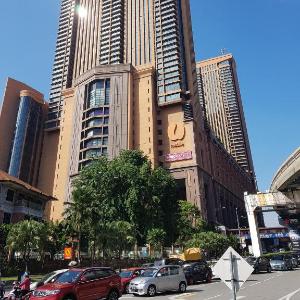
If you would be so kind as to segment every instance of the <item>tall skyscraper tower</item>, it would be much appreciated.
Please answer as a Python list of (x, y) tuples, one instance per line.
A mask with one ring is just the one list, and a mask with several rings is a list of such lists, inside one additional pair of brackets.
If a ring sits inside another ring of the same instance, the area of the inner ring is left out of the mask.
[(79, 0), (61, 0), (61, 7), (55, 54), (52, 75), (52, 79), (50, 92), (48, 120), (45, 126), (47, 130), (55, 130), (59, 128), (61, 115), (62, 104), (62, 92), (63, 90), (72, 86), (74, 60), (74, 56), (76, 44), (78, 14), (75, 13)]
[[(253, 183), (250, 178), (204, 128), (203, 112), (199, 103), (196, 67), (189, 1), (185, 0), (62, 0), (56, 53), (53, 71), (49, 118), (47, 122), (38, 187), (58, 199), (48, 210), (50, 220), (61, 219), (65, 208), (72, 199), (72, 180), (84, 166), (88, 165), (96, 157), (104, 155), (111, 159), (117, 156), (122, 149), (138, 149), (148, 156), (154, 166), (161, 166), (170, 171), (179, 184), (180, 190), (178, 194), (181, 200), (186, 200), (198, 206), (202, 212), (204, 218), (211, 222), (223, 222), (232, 227), (236, 209), (243, 210), (243, 191), (253, 191)], [(220, 216), (221, 206), (228, 206), (228, 216)], [(225, 172), (231, 176), (222, 176)]]
[(236, 64), (233, 55), (230, 54), (202, 61), (197, 64), (198, 85), (200, 98), (200, 102), (206, 115), (206, 118), (211, 128), (227, 150), (235, 159), (243, 169), (254, 177), (254, 169), (243, 109), (236, 68)]
[(99, 65), (130, 63), (135, 66), (150, 64), (157, 69), (157, 78), (158, 100), (159, 105), (168, 104), (192, 98), (197, 96), (197, 92), (195, 68), (195, 59), (189, 5), (189, 1), (177, 0), (77, 0), (62, 0), (56, 49), (53, 69), (48, 120), (46, 126), (47, 130), (59, 129), (62, 105), (62, 90), (72, 87), (74, 80), (87, 71)]

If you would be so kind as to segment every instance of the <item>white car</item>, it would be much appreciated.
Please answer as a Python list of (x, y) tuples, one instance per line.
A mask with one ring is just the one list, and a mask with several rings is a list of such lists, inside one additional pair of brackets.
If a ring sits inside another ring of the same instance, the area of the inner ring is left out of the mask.
[(140, 276), (133, 279), (130, 283), (129, 288), (129, 292), (135, 295), (147, 295), (151, 297), (155, 296), (157, 292), (158, 293), (169, 291), (178, 291), (182, 293), (186, 291), (187, 284), (185, 276), (182, 267), (174, 265), (165, 265), (167, 266), (155, 267), (146, 269)]

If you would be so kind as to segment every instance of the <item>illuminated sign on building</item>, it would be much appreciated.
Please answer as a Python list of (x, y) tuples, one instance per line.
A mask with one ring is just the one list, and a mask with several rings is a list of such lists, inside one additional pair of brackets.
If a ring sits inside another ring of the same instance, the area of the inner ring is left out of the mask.
[(168, 162), (174, 162), (179, 161), (188, 160), (192, 159), (192, 151), (187, 151), (185, 152), (177, 153), (167, 154), (165, 157), (165, 161)]

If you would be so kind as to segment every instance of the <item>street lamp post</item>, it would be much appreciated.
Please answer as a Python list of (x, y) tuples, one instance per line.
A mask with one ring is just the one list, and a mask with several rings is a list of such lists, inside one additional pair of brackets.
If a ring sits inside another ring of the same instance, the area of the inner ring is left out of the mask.
[(237, 225), (238, 227), (239, 241), (241, 245), (241, 231), (239, 217), (238, 213), (238, 209), (236, 206), (236, 211)]

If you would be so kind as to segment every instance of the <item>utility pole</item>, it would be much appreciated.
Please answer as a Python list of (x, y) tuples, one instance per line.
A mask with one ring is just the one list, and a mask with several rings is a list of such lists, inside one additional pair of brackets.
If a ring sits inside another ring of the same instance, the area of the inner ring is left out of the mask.
[(241, 231), (239, 217), (238, 213), (238, 209), (236, 206), (236, 216), (238, 229), (239, 239), (240, 245), (241, 243)]

